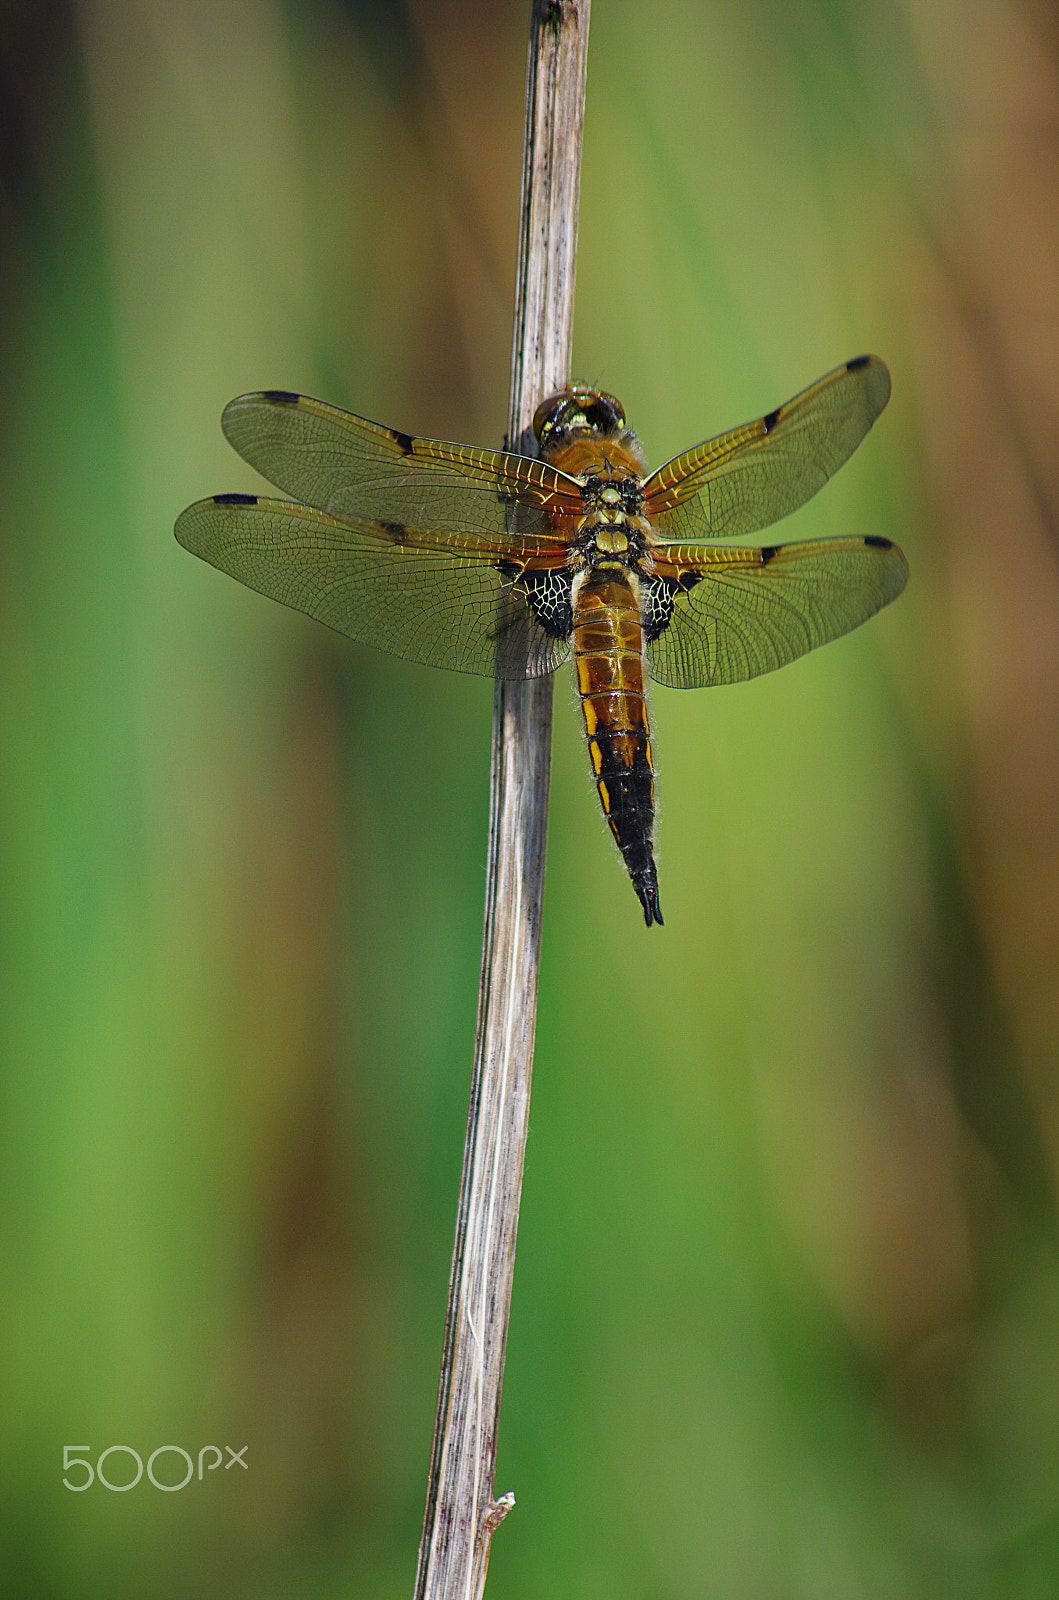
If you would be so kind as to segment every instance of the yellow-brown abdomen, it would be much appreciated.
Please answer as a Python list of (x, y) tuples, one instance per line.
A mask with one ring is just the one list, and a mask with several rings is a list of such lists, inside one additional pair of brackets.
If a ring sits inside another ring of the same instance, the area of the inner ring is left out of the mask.
[(643, 674), (643, 643), (639, 607), (626, 571), (618, 565), (592, 568), (576, 588), (573, 600), (573, 648), (590, 758), (603, 809), (644, 910), (647, 925), (662, 921), (658, 899), (657, 875), (652, 852), (653, 809), (653, 773)]

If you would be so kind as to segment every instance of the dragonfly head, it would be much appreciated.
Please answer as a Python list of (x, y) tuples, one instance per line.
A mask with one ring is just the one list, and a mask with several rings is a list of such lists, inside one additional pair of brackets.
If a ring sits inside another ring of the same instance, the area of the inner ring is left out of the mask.
[(550, 396), (541, 403), (534, 416), (533, 431), (546, 458), (551, 452), (562, 449), (575, 438), (586, 434), (602, 438), (611, 438), (626, 432), (626, 421), (622, 405), (611, 395), (577, 383), (571, 383), (563, 390)]

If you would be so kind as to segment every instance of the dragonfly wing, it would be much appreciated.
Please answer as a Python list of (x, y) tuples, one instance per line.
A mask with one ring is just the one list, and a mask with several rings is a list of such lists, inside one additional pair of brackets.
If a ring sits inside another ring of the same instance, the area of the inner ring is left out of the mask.
[(176, 523), (176, 537), (187, 549), (261, 593), (309, 615), (353, 639), (411, 661), (488, 676), (530, 679), (551, 672), (569, 653), (568, 640), (547, 633), (528, 598), (533, 578), (470, 535), (429, 533), (404, 523), (333, 517), (309, 507), (261, 497), (232, 494), (200, 501), (183, 512)]
[(798, 543), (763, 548), (663, 547), (654, 551), (656, 573), (641, 582), (648, 655), (653, 678), (670, 687), (691, 688), (739, 682), (775, 669), (857, 627), (901, 593), (907, 578), (907, 566), (901, 550), (885, 538), (869, 537)]
[(831, 372), (785, 405), (759, 419), (702, 444), (672, 459), (648, 478), (645, 487), (645, 510), (661, 542), (744, 537), (775, 523), (805, 503), (851, 455), (884, 408), (890, 396), (890, 375), (884, 363), (874, 356), (862, 356)]
[(504, 541), (514, 530), (527, 547), (554, 542), (554, 514), (584, 512), (579, 486), (569, 476), (538, 460), (514, 454), (419, 438), (390, 429), (317, 400), (282, 390), (243, 395), (227, 404), (221, 420), (227, 439), (244, 459), (283, 492), (334, 517), (398, 520), (426, 531), (466, 530), (482, 540)]

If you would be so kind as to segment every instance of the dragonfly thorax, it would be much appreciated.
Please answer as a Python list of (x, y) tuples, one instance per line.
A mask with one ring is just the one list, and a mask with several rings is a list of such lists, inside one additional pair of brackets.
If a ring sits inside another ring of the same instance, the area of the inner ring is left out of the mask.
[(586, 510), (579, 543), (590, 566), (600, 558), (619, 556), (627, 562), (640, 558), (650, 540), (650, 526), (643, 514), (644, 490), (642, 477), (629, 474), (618, 476), (612, 473), (611, 464), (607, 462), (607, 476), (594, 472), (585, 476), (580, 486)]
[(600, 520), (619, 522), (628, 517), (641, 515), (644, 503), (644, 486), (642, 477), (630, 475), (614, 476), (609, 470), (605, 477), (596, 472), (584, 476), (581, 481), (581, 495), (586, 505), (592, 509)]

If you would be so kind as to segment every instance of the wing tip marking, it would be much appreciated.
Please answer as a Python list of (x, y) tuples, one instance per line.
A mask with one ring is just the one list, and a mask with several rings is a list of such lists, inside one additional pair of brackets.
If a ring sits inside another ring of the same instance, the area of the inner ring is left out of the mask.
[(229, 492), (215, 495), (211, 497), (211, 503), (220, 506), (257, 505), (260, 498), (256, 495), (236, 492)]
[(297, 405), (301, 398), (300, 394), (280, 389), (269, 389), (262, 392), (262, 398), (266, 401), (273, 404), (290, 406)]

